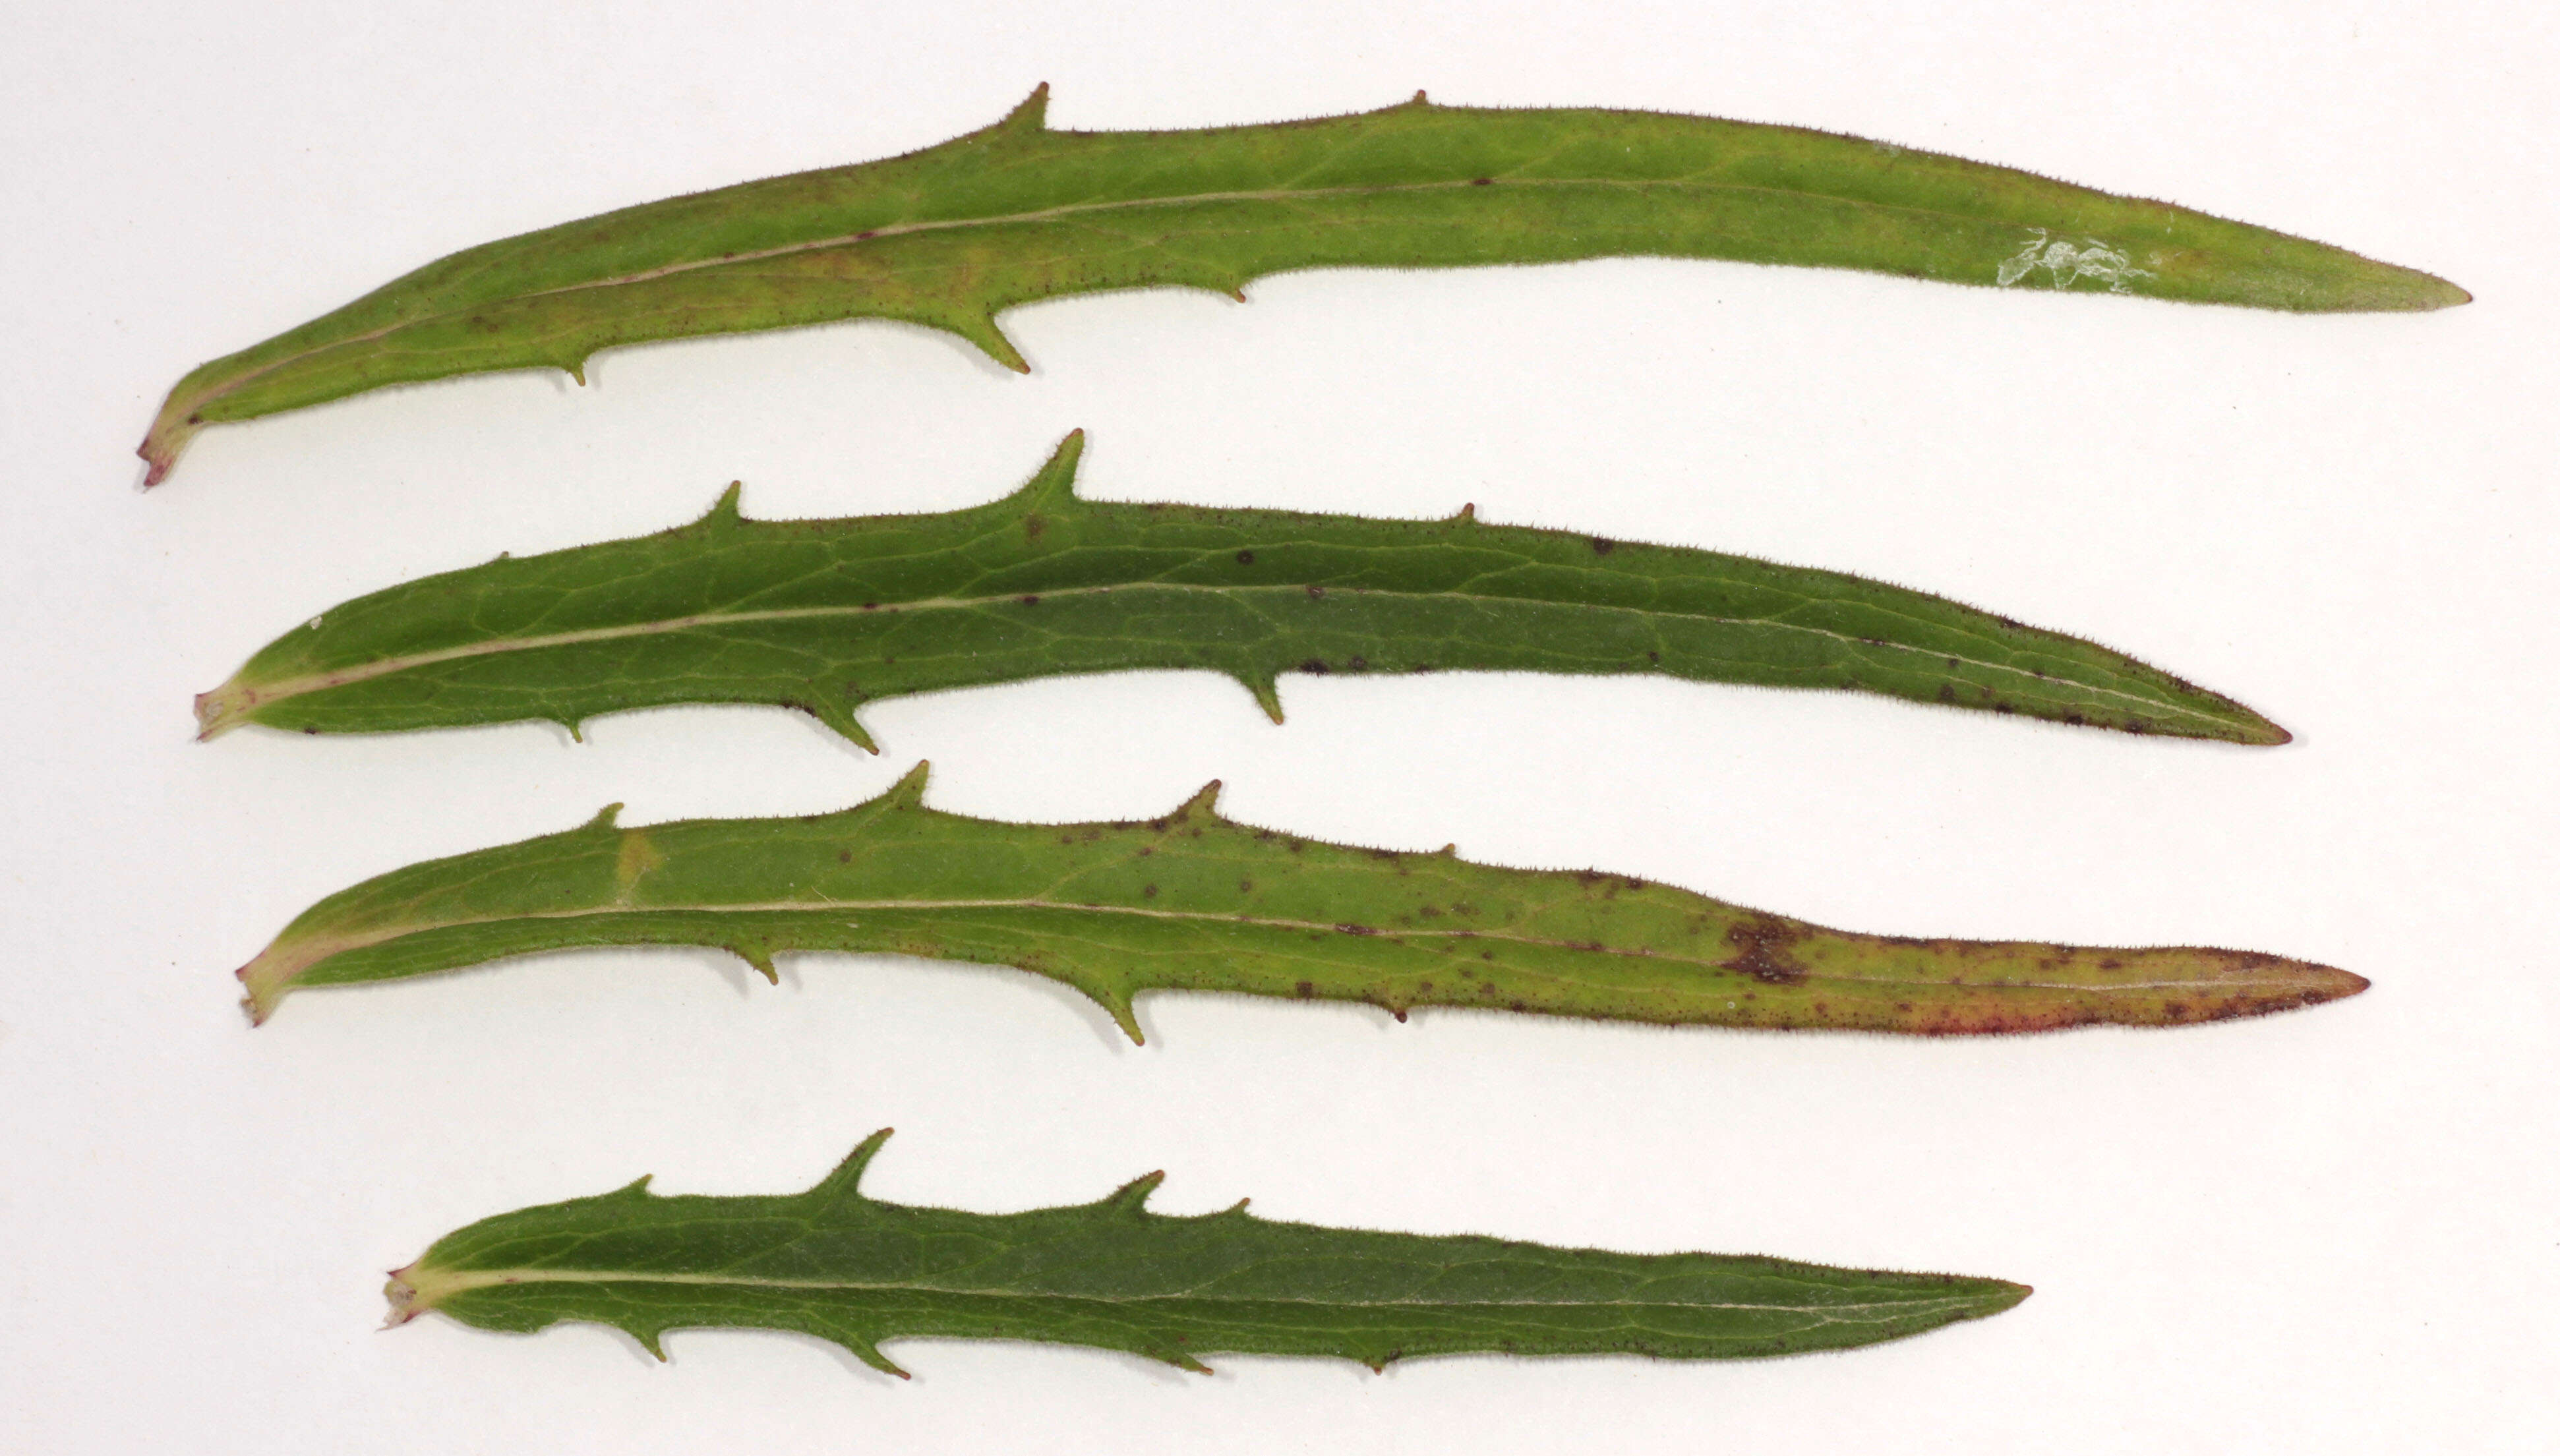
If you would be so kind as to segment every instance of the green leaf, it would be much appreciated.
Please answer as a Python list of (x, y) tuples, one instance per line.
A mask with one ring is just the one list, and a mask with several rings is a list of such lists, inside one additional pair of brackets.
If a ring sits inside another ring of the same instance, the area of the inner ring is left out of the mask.
[(880, 316), (952, 331), (1016, 371), (1029, 367), (993, 320), (1012, 305), (1068, 294), (1151, 286), (1200, 287), (1239, 297), (1247, 281), (1292, 268), (1545, 263), (1613, 255), (1664, 255), (1855, 268), (1973, 284), (2102, 291), (2298, 310), (2431, 310), (2470, 296), (2442, 279), (2267, 230), (1991, 166), (1817, 131), (1641, 111), (1445, 108), (1426, 101), (1323, 120), (1188, 131), (1081, 133), (1045, 129), (1045, 85), (999, 124), (907, 156), (672, 198), (471, 248), (426, 265), (330, 314), (192, 372), (173, 390), (140, 450), (156, 484), (195, 431), (405, 382), (544, 366), (577, 375), (596, 350), (653, 340)]
[(488, 564), (391, 588), (330, 609), (270, 644), (195, 706), (206, 738), (245, 722), (309, 731), (373, 731), (546, 718), (572, 728), (595, 714), (674, 703), (763, 703), (802, 709), (868, 748), (855, 709), (879, 698), (1050, 675), (1194, 667), (1236, 677), (1276, 722), (1278, 673), (1411, 673), (1447, 669), (1666, 675), (1694, 680), (1843, 689), (2144, 732), (2281, 744), (2291, 735), (2246, 708), (2107, 649), (1881, 582), (1717, 554), (1476, 522), (1471, 509), (1432, 523), (1082, 501), (1072, 493), (1080, 430), (1016, 494), (988, 505), (946, 514), (754, 523), (739, 516), (735, 486), (696, 524), (654, 536)]
[(1655, 1023), (1862, 1030), (1937, 1035), (2034, 1031), (2096, 1023), (2162, 1025), (2262, 1014), (2356, 994), (2368, 983), (2338, 969), (2246, 952), (2191, 948), (2123, 950), (1877, 936), (1836, 931), (1613, 874), (1520, 871), (1466, 863), (1454, 851), (1414, 854), (1332, 845), (1232, 822), (1216, 813), (1216, 782), (1162, 819), (1047, 826), (977, 820), (925, 808), (923, 764), (879, 798), (830, 815), (617, 827), (614, 806), (575, 830), (409, 867), (343, 890), (309, 908), (240, 972), (252, 1020), (262, 1021), (289, 991), (423, 975), (509, 956), (580, 946), (678, 944), (728, 948), (771, 977), (773, 955), (798, 949), (879, 952), (1013, 966), (1047, 976), (1087, 994), (1140, 1042), (1133, 1001), (1142, 991), (1189, 990), (1365, 1002), (1393, 1012), (1436, 1004)]
[(1859, 1347), (2001, 1312), (2025, 1299), (2029, 1287), (1985, 1278), (1850, 1270), (1751, 1256), (1566, 1249), (1480, 1236), (1373, 1232), (1259, 1219), (1237, 1207), (1201, 1216), (1161, 1215), (1144, 1207), (1164, 1175), (1148, 1174), (1096, 1203), (999, 1215), (881, 1203), (858, 1191), (863, 1170), (890, 1133), (880, 1131), (809, 1192), (781, 1197), (656, 1197), (644, 1178), (614, 1193), (499, 1214), (446, 1235), (386, 1285), (394, 1326), (432, 1310), (478, 1328), (527, 1333), (571, 1320), (624, 1329), (661, 1360), (666, 1331), (707, 1326), (792, 1330), (839, 1344), (876, 1369), (904, 1376), (878, 1347), (905, 1337), (1023, 1340), (1120, 1350), (1204, 1374), (1202, 1355), (1338, 1356), (1381, 1369), (1396, 1359), (1471, 1351), (1521, 1355), (1630, 1354), (1672, 1359), (1741, 1358)]

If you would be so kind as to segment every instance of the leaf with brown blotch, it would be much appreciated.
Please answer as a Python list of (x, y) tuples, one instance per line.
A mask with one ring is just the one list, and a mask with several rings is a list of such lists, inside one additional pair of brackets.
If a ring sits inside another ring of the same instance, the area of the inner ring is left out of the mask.
[(1463, 862), (1452, 848), (1424, 855), (1329, 844), (1229, 821), (1215, 811), (1216, 783), (1160, 819), (1048, 826), (968, 818), (925, 808), (923, 764), (879, 798), (830, 815), (617, 826), (612, 808), (579, 829), (407, 867), (333, 894), (304, 912), (240, 972), (254, 1020), (296, 990), (420, 976), (509, 957), (582, 946), (672, 944), (725, 947), (771, 976), (775, 954), (809, 950), (872, 952), (1012, 966), (1055, 979), (1093, 998), (1137, 1041), (1136, 996), (1149, 991), (1206, 991), (1371, 1003), (1402, 1017), (1413, 1007), (1447, 1006), (1635, 1022), (1950, 1035), (2039, 1031), (2092, 1024), (2172, 1025), (2284, 1011), (2356, 994), (2368, 983), (2342, 970), (2265, 954), (2195, 947), (2124, 949), (1881, 936), (1834, 930), (1620, 875), (1518, 870)]

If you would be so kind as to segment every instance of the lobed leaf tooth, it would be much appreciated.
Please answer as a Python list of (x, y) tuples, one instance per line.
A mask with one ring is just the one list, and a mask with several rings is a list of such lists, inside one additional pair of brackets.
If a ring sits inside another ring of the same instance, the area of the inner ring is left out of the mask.
[(1276, 726), (1285, 724), (1285, 716), (1278, 693), (1275, 673), (1238, 673), (1231, 675), (1252, 697), (1271, 723)]
[(1216, 821), (1221, 819), (1216, 807), (1222, 788), (1222, 780), (1211, 779), (1174, 810), (1169, 817), (1170, 822), (1184, 822), (1196, 815), (1203, 820)]
[(1137, 1018), (1133, 999), (1123, 988), (1107, 985), (1088, 984), (1079, 982), (1076, 987), (1102, 1009), (1133, 1046), (1146, 1046), (1147, 1040), (1142, 1026)]
[(743, 524), (741, 509), (742, 481), (732, 480), (710, 510), (695, 525), (695, 530), (708, 534), (725, 533), (741, 528)]
[(1141, 1215), (1146, 1213), (1146, 1203), (1167, 1176), (1164, 1171), (1158, 1170), (1143, 1175), (1122, 1186), (1102, 1200), (1100, 1206), (1122, 1214)]
[(1049, 97), (1049, 84), (1043, 81), (991, 130), (998, 134), (1036, 133), (1045, 130), (1045, 111)]
[(894, 1127), (882, 1127), (868, 1136), (823, 1179), (809, 1191), (809, 1196), (822, 1202), (859, 1201), (864, 1197), (860, 1191), (860, 1184), (871, 1163), (894, 1133)]
[(836, 1341), (870, 1368), (901, 1379), (911, 1378), (910, 1373), (888, 1360), (873, 1342), (855, 1337), (839, 1337)]
[(1083, 504), (1073, 488), (1086, 441), (1085, 431), (1080, 427), (1070, 430), (1053, 449), (1051, 455), (1007, 502), (1019, 504), (1027, 518), (1043, 520), (1073, 513)]
[(1018, 374), (1032, 373), (1031, 364), (998, 326), (991, 311), (976, 313), (956, 313), (929, 321), (961, 337), (978, 348), (996, 363)]
[(891, 810), (922, 809), (925, 790), (929, 782), (931, 765), (929, 760), (920, 759), (881, 796), (882, 805)]
[(842, 701), (822, 693), (816, 693), (807, 702), (784, 705), (800, 708), (836, 733), (867, 752), (877, 756), (880, 751), (879, 744), (859, 721), (855, 711), (860, 702), (849, 692)]

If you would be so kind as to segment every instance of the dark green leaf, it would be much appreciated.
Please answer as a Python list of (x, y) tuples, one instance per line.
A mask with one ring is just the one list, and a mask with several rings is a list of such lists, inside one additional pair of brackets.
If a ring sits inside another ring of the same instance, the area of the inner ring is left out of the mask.
[(675, 703), (766, 703), (803, 709), (869, 748), (855, 709), (882, 697), (1044, 676), (1148, 668), (1206, 668), (1241, 680), (1276, 722), (1280, 672), (1404, 674), (1448, 669), (1666, 675), (1693, 680), (1861, 690), (1928, 702), (2154, 733), (2279, 744), (2291, 735), (2246, 708), (2113, 651), (1928, 595), (1851, 576), (1697, 551), (1476, 523), (1471, 510), (1435, 523), (1089, 502), (1072, 493), (1080, 431), (1027, 485), (1008, 499), (951, 514), (755, 523), (739, 517), (735, 487), (699, 523), (655, 536), (489, 564), (391, 588), (332, 608), (273, 642), (196, 706), (205, 737), (245, 722), (315, 731), (368, 731), (536, 719), (576, 726), (593, 714)]
[(1259, 1219), (1236, 1208), (1199, 1217), (1153, 1214), (1144, 1205), (1164, 1175), (1151, 1173), (1095, 1204), (998, 1215), (880, 1203), (857, 1189), (864, 1168), (889, 1134), (882, 1130), (808, 1193), (777, 1197), (653, 1197), (642, 1180), (618, 1192), (497, 1215), (447, 1235), (386, 1286), (396, 1326), (431, 1309), (478, 1328), (530, 1333), (566, 1320), (614, 1325), (660, 1356), (666, 1331), (700, 1326), (794, 1330), (842, 1345), (877, 1370), (904, 1375), (878, 1348), (901, 1337), (1004, 1339), (1108, 1348), (1202, 1372), (1200, 1357), (1224, 1353), (1340, 1357), (1381, 1368), (1393, 1360), (1448, 1353), (1631, 1354), (1674, 1359), (1739, 1358), (1857, 1347), (2002, 1312), (2028, 1296), (2028, 1287), (1991, 1279), (1849, 1270), (1749, 1256), (1567, 1249), (1484, 1237), (1368, 1232)]

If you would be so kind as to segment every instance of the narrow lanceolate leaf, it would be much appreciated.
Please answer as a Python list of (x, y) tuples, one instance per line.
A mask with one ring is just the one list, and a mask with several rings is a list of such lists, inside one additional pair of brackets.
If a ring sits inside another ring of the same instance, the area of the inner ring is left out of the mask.
[(945, 514), (806, 522), (744, 521), (734, 486), (702, 521), (656, 536), (487, 564), (384, 590), (331, 609), (273, 642), (196, 706), (204, 737), (247, 722), (309, 731), (372, 731), (543, 718), (575, 728), (590, 715), (675, 703), (761, 703), (800, 708), (869, 748), (855, 709), (882, 697), (1045, 676), (1149, 668), (1210, 669), (1239, 679), (1276, 723), (1280, 672), (1403, 674), (1448, 669), (1666, 675), (1693, 680), (1845, 689), (2135, 731), (2278, 744), (2291, 735), (2246, 708), (2110, 650), (1897, 586), (1724, 555), (1475, 522), (1471, 509), (1435, 523), (1092, 502), (1072, 492), (1080, 431), (1018, 493), (990, 505)]
[(1671, 1359), (1744, 1358), (1864, 1346), (2005, 1311), (2032, 1291), (1998, 1279), (1841, 1269), (1752, 1256), (1570, 1249), (1478, 1236), (1374, 1232), (1260, 1219), (1237, 1207), (1206, 1215), (1159, 1215), (1144, 1206), (1164, 1174), (1148, 1174), (1096, 1203), (999, 1215), (883, 1203), (859, 1192), (862, 1171), (889, 1134), (883, 1129), (809, 1192), (779, 1197), (655, 1197), (644, 1179), (613, 1193), (499, 1214), (446, 1235), (387, 1284), (394, 1326), (432, 1310), (479, 1328), (528, 1333), (569, 1320), (617, 1326), (663, 1360), (662, 1335), (686, 1327), (743, 1327), (795, 1331), (839, 1344), (876, 1369), (903, 1376), (879, 1346), (900, 1337), (998, 1339), (1107, 1348), (1205, 1373), (1204, 1355), (1336, 1356), (1378, 1368), (1404, 1358), (1479, 1351), (1520, 1355), (1629, 1354)]
[(204, 424), (254, 417), (391, 385), (486, 371), (549, 367), (578, 375), (596, 350), (653, 340), (880, 316), (953, 331), (1017, 371), (1029, 368), (993, 318), (1016, 303), (1100, 290), (1183, 285), (1237, 295), (1247, 281), (1284, 270), (1336, 266), (1452, 266), (1657, 255), (1854, 268), (1984, 285), (2102, 291), (2298, 310), (2429, 310), (2469, 299), (2445, 280), (2280, 233), (1987, 165), (1821, 132), (1680, 115), (1588, 109), (1480, 109), (1411, 102), (1370, 113), (1301, 122), (1174, 132), (1075, 133), (1045, 129), (1045, 86), (997, 125), (897, 159), (786, 176), (635, 207), (468, 249), (422, 267), (330, 314), (192, 372), (173, 390), (141, 448), (155, 483)]
[(1337, 846), (1232, 822), (1215, 811), (1216, 783), (1161, 819), (1049, 826), (986, 821), (926, 809), (922, 764), (882, 796), (829, 816), (616, 826), (612, 807), (579, 829), (401, 869), (329, 896), (302, 914), (240, 973), (254, 1021), (298, 988), (401, 979), (533, 952), (595, 945), (678, 944), (727, 948), (771, 977), (775, 954), (806, 949), (881, 952), (1021, 967), (1077, 988), (1143, 1041), (1132, 1003), (1142, 991), (1191, 990), (1372, 1003), (1401, 1017), (1414, 1006), (1459, 1006), (1650, 1023), (1846, 1029), (1937, 1035), (2035, 1031), (2096, 1023), (2162, 1025), (2262, 1014), (2353, 995), (2368, 983), (2341, 970), (2262, 954), (2205, 948), (2088, 949), (2047, 944), (1889, 937), (1837, 931), (1613, 874), (1505, 870), (1456, 858)]

